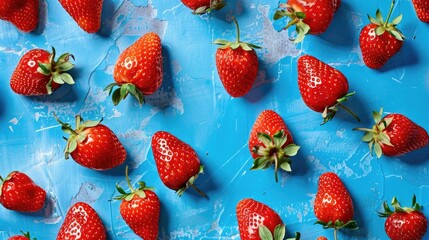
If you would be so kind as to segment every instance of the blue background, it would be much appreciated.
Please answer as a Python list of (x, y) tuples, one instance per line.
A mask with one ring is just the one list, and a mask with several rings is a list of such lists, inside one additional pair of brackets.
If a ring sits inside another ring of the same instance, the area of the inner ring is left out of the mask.
[[(278, 2), (263, 0), (229, 0), (224, 10), (197, 17), (179, 1), (151, 0), (104, 0), (102, 26), (99, 34), (84, 33), (56, 1), (41, 0), (41, 22), (35, 33), (23, 34), (8, 22), (0, 21), (0, 80), (2, 84), (0, 91), (0, 171), (3, 176), (14, 170), (23, 171), (48, 192), (50, 200), (42, 212), (31, 214), (15, 213), (0, 206), (0, 238), (5, 239), (21, 230), (28, 230), (39, 239), (54, 239), (71, 204), (81, 200), (91, 204), (102, 218), (110, 239), (138, 239), (119, 216), (119, 201), (109, 201), (117, 194), (114, 187), (117, 182), (125, 188), (124, 169), (126, 164), (132, 168), (131, 178), (134, 183), (142, 179), (155, 188), (161, 202), (160, 239), (239, 239), (235, 210), (238, 201), (249, 197), (265, 203), (277, 211), (287, 226), (289, 236), (300, 230), (304, 240), (311, 240), (323, 235), (332, 238), (332, 231), (313, 224), (316, 220), (312, 205), (316, 194), (318, 177), (325, 171), (334, 171), (339, 175), (351, 193), (360, 230), (341, 233), (340, 239), (388, 239), (383, 230), (384, 220), (377, 217), (383, 201), (390, 201), (394, 195), (405, 205), (409, 205), (414, 193), (429, 215), (429, 149), (425, 148), (399, 158), (376, 158), (370, 155), (366, 144), (360, 141), (362, 133), (350, 131), (355, 127), (372, 127), (371, 112), (383, 106), (386, 111), (405, 114), (424, 128), (429, 129), (428, 113), (429, 91), (429, 26), (417, 20), (411, 0), (399, 0), (392, 17), (402, 12), (405, 16), (399, 27), (407, 38), (402, 49), (381, 70), (371, 70), (363, 64), (358, 42), (359, 31), (368, 22), (366, 13), (373, 15), (379, 7), (386, 17), (391, 1), (344, 0), (327, 31), (320, 36), (307, 36), (303, 43), (295, 45), (290, 42), (286, 32), (277, 32), (271, 19)], [(141, 106), (131, 97), (115, 108), (103, 88), (113, 81), (112, 70), (119, 53), (148, 31), (156, 31), (162, 37), (164, 64), (164, 83), (156, 93), (146, 98), (147, 104)], [(74, 116), (79, 113), (86, 119), (100, 119), (116, 133), (128, 152), (127, 163), (111, 171), (98, 172), (81, 167), (72, 160), (64, 160), (63, 150), (65, 146), (60, 127), (52, 116), (55, 111), (62, 120), (74, 123)], [(321, 116), (304, 105), (297, 87), (297, 58), (304, 54), (310, 54), (342, 71), (349, 80), (350, 90), (357, 94), (346, 104), (363, 119), (360, 124), (342, 110), (331, 123), (320, 126)], [(76, 56), (76, 66), (72, 73), (76, 81), (75, 86), (63, 86), (49, 97), (25, 97), (14, 94), (9, 86), (9, 79), (17, 63), (24, 53), (34, 48), (50, 49), (55, 46), (58, 53), (71, 52)], [(282, 172), (279, 183), (275, 183), (272, 168), (265, 171), (249, 171), (252, 162), (247, 143), (250, 130), (259, 113), (266, 109), (273, 109), (283, 117), (296, 141), (302, 147), (293, 162), (291, 174)], [(209, 200), (200, 197), (190, 188), (181, 199), (163, 185), (158, 176), (150, 147), (151, 136), (158, 130), (167, 130), (196, 149), (207, 172), (197, 180), (197, 185), (211, 196)], [(241, 26), (243, 40), (260, 45), (263, 49), (258, 51), (260, 66), (258, 78), (251, 92), (243, 98), (231, 98), (224, 89), (217, 75), (214, 57), (216, 46), (210, 43), (219, 38), (235, 40), (235, 27), (230, 21), (232, 15), (236, 16)]]

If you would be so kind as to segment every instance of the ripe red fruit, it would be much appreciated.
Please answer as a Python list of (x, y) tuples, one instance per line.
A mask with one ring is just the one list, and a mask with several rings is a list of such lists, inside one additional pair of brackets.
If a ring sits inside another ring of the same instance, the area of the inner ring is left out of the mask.
[(203, 173), (203, 168), (201, 165), (197, 154), (193, 148), (170, 133), (163, 131), (159, 131), (153, 135), (151, 143), (153, 154), (159, 175), (163, 183), (169, 188), (175, 190), (180, 197), (188, 187), (192, 187), (200, 194), (205, 197), (208, 197), (201, 191), (195, 187), (194, 183), (200, 173)]
[(160, 37), (155, 33), (151, 32), (146, 34), (122, 52), (117, 61), (114, 70), (114, 75), (115, 83), (108, 85), (105, 89), (105, 91), (109, 91), (109, 95), (111, 94), (115, 85), (120, 87), (113, 92), (112, 99), (115, 106), (122, 100), (130, 94), (136, 98), (140, 104), (144, 103), (144, 95), (149, 95), (154, 93), (161, 86), (163, 77), (162, 56), (162, 47)]
[(70, 155), (79, 165), (96, 170), (106, 170), (111, 169), (120, 165), (125, 161), (127, 154), (125, 149), (117, 137), (107, 126), (100, 124), (102, 120), (96, 121), (84, 121), (80, 116), (76, 116), (76, 129), (73, 130), (69, 124), (61, 122), (54, 114), (56, 119), (62, 126), (62, 130), (71, 136), (67, 141), (67, 145), (65, 151), (65, 158), (68, 159)]
[(145, 240), (154, 240), (158, 239), (158, 226), (160, 211), (160, 202), (156, 194), (152, 190), (154, 189), (145, 186), (147, 185), (143, 182), (139, 182), (139, 189), (134, 189), (130, 182), (128, 175), (128, 167), (127, 165), (125, 174), (127, 183), (130, 189), (131, 193), (125, 192), (122, 188), (117, 185), (116, 187), (120, 195), (115, 198), (117, 200), (122, 200), (120, 207), (120, 214), (128, 226), (140, 237)]
[(106, 231), (104, 226), (96, 211), (89, 205), (83, 202), (78, 202), (71, 207), (67, 213), (64, 222), (61, 227), (57, 236), (57, 240), (71, 239), (88, 240), (106, 240)]
[(101, 14), (102, 10), (103, 0), (59, 0), (59, 1), (63, 7), (83, 30), (89, 33), (93, 33), (97, 32), (100, 28), (101, 22)]
[(71, 56), (74, 60), (74, 56), (68, 53), (61, 55), (56, 62), (55, 59), (55, 55), (56, 53), (54, 48), (52, 48), (52, 53), (41, 49), (35, 49), (31, 50), (24, 55), (19, 62), (13, 73), (10, 81), (10, 85), (13, 91), (18, 94), (27, 95), (25, 96), (50, 94), (61, 85), (65, 83), (70, 84), (74, 84), (73, 78), (66, 72), (75, 66), (69, 61)]
[(389, 156), (399, 156), (424, 147), (429, 143), (429, 136), (426, 130), (421, 127), (402, 114), (389, 114), (382, 118), (383, 112), (383, 108), (381, 108), (379, 112), (374, 111), (372, 115), (376, 124), (371, 129), (365, 128), (356, 128), (353, 130), (360, 130), (366, 132), (362, 139), (363, 141), (368, 142), (371, 153), (375, 152), (377, 157), (380, 158), (382, 154)]
[(221, 81), (226, 91), (233, 97), (240, 97), (245, 95), (250, 91), (257, 76), (259, 64), (255, 49), (261, 48), (258, 46), (240, 41), (240, 32), (238, 24), (235, 18), (233, 18), (237, 31), (237, 40), (234, 42), (218, 39), (213, 42), (216, 44), (221, 45), (216, 52), (216, 66)]
[(358, 225), (353, 219), (354, 212), (353, 203), (349, 193), (339, 177), (334, 173), (328, 172), (321, 175), (319, 179), (318, 189), (314, 203), (314, 211), (315, 215), (318, 219), (317, 224), (321, 224), (325, 228), (334, 228), (334, 236), (335, 240), (337, 235), (337, 230), (344, 228), (354, 230), (358, 229)]
[(266, 169), (270, 167), (273, 163), (275, 168), (275, 175), (276, 183), (278, 180), (277, 172), (279, 167), (285, 171), (291, 172), (291, 160), (289, 157), (296, 155), (300, 147), (298, 145), (294, 144), (292, 136), (288, 128), (282, 118), (275, 112), (271, 110), (266, 110), (261, 112), (254, 124), (250, 133), (249, 140), (249, 149), (254, 159), (255, 159), (251, 170)]
[(423, 22), (429, 23), (429, 1), (427, 0), (412, 0), (416, 13), (418, 18)]
[(335, 12), (339, 7), (341, 1), (325, 0), (288, 0), (286, 4), (280, 4), (279, 8), (274, 15), (274, 20), (280, 19), (284, 17), (291, 18), (287, 25), (283, 29), (285, 30), (294, 25), (295, 25), (297, 34), (298, 34), (293, 43), (299, 43), (304, 39), (306, 34), (320, 34), (324, 32), (328, 27), (332, 20)]
[(20, 30), (24, 32), (31, 32), (37, 27), (39, 19), (39, 0), (2, 0), (0, 3), (0, 19), (10, 22), (14, 25)]
[(318, 237), (317, 240), (329, 240), (325, 237)]
[(8, 240), (38, 240), (35, 238), (32, 239), (29, 232), (25, 232), (25, 233), (22, 231), (21, 230), (22, 235), (18, 235), (10, 237)]
[(46, 192), (40, 187), (34, 183), (32, 179), (22, 172), (15, 171), (11, 173), (4, 179), (0, 177), (0, 203), (6, 208), (10, 210), (22, 212), (35, 212), (39, 211), (43, 208), (46, 198)]
[(404, 37), (400, 30), (396, 28), (402, 19), (402, 15), (399, 16), (391, 22), (389, 22), (393, 9), (395, 0), (393, 0), (388, 17), (385, 22), (379, 9), (377, 10), (375, 19), (368, 15), (369, 19), (371, 23), (365, 26), (361, 31), (359, 39), (360, 46), (364, 62), (368, 67), (373, 69), (380, 68), (394, 55), (400, 50), (403, 44)]
[(349, 88), (347, 78), (339, 71), (324, 63), (313, 56), (305, 55), (298, 58), (298, 86), (303, 100), (308, 107), (317, 112), (321, 112), (324, 120), (322, 124), (325, 124), (333, 118), (340, 107), (344, 109), (359, 121), (361, 120), (349, 109), (342, 104), (347, 101), (349, 97), (355, 94), (354, 92), (348, 93)]
[(194, 10), (193, 14), (200, 14), (209, 13), (214, 10), (218, 10), (222, 9), (225, 5), (225, 4), (224, 0), (181, 0), (184, 5), (193, 10)]
[(416, 198), (414, 195), (412, 202), (412, 208), (406, 207), (402, 208), (396, 198), (394, 197), (391, 203), (394, 208), (393, 212), (385, 201), (383, 205), (385, 212), (380, 212), (379, 215), (380, 217), (387, 218), (385, 224), (385, 230), (387, 234), (391, 240), (419, 240), (423, 239), (427, 229), (427, 220), (423, 213), (420, 211), (422, 207), (416, 202)]

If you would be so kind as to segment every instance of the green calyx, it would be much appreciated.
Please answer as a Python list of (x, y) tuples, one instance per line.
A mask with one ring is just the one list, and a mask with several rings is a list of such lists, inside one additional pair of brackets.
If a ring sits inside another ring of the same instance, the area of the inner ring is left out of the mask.
[(282, 30), (286, 30), (290, 27), (294, 25), (295, 25), (297, 36), (293, 41), (294, 43), (298, 43), (304, 40), (306, 34), (308, 34), (310, 30), (310, 26), (304, 22), (306, 15), (304, 12), (298, 12), (291, 6), (287, 4), (280, 4), (274, 15), (274, 20), (278, 20), (284, 17), (286, 17), (290, 18), (290, 20), (287, 24)]
[[(130, 83), (122, 84), (121, 85), (117, 83), (111, 83), (103, 90), (109, 92), (109, 95), (112, 95), (112, 100), (115, 106), (119, 104), (121, 100), (125, 99), (129, 94), (130, 94), (135, 97), (138, 101), (141, 106), (145, 101), (144, 99), (144, 95), (134, 84)], [(114, 91), (113, 90), (116, 86), (120, 87), (118, 88)]]
[[(265, 226), (264, 225), (260, 225), (258, 229), (259, 233), (259, 236), (261, 240), (282, 240), (285, 238), (286, 232), (286, 228), (284, 224), (280, 224), (276, 226), (274, 230), (274, 234), (272, 234), (270, 230)], [(298, 232), (296, 232), (296, 234), (294, 238), (288, 238), (285, 240), (299, 240), (301, 234)]]
[(382, 118), (383, 108), (381, 108), (379, 112), (373, 111), (372, 114), (375, 124), (372, 129), (364, 128), (356, 128), (352, 130), (364, 131), (365, 135), (362, 137), (362, 141), (368, 142), (369, 147), (371, 154), (375, 153), (378, 159), (383, 155), (382, 146), (385, 145), (393, 147), (393, 145), (390, 141), (390, 137), (383, 131), (392, 123), (393, 119), (392, 117), (386, 118)]
[(231, 42), (226, 40), (218, 39), (217, 39), (212, 43), (219, 45), (220, 45), (219, 49), (225, 49), (230, 48), (234, 50), (240, 47), (244, 50), (247, 51), (252, 51), (255, 49), (260, 49), (262, 48), (258, 46), (253, 44), (242, 42), (240, 40), (240, 31), (238, 23), (235, 17), (233, 15), (233, 20), (236, 26), (237, 38), (235, 42)]
[(346, 223), (340, 220), (336, 220), (335, 222), (330, 221), (328, 222), (316, 221), (315, 224), (319, 224), (323, 226), (324, 229), (334, 228), (335, 230), (346, 229), (353, 230), (357, 230), (359, 227), (356, 221), (355, 220), (351, 220)]
[(375, 31), (377, 36), (380, 36), (387, 32), (400, 41), (404, 41), (405, 36), (404, 36), (400, 30), (395, 27), (401, 22), (402, 18), (402, 14), (397, 17), (390, 22), (389, 21), (395, 4), (395, 0), (393, 0), (391, 5), (387, 19), (384, 21), (381, 11), (378, 8), (376, 12), (376, 17), (375, 19), (368, 15), (370, 22), (378, 26)]
[(121, 194), (117, 196), (113, 199), (116, 200), (121, 200), (130, 201), (136, 196), (143, 199), (147, 197), (146, 196), (145, 190), (154, 190), (154, 188), (148, 187), (146, 186), (145, 182), (138, 182), (139, 188), (135, 189), (133, 187), (129, 179), (128, 170), (128, 166), (126, 166), (125, 173), (126, 181), (129, 188), (131, 192), (127, 193), (124, 189), (117, 185), (116, 186), (117, 191)]
[(56, 52), (54, 47), (52, 47), (52, 52), (49, 58), (49, 62), (46, 63), (38, 62), (38, 67), (37, 71), (42, 74), (46, 76), (50, 76), (50, 79), (46, 86), (47, 92), (48, 94), (52, 94), (52, 83), (54, 82), (61, 85), (64, 84), (69, 84), (71, 85), (75, 83), (71, 75), (65, 72), (71, 70), (75, 65), (69, 61), (71, 57), (75, 61), (73, 54), (65, 53), (60, 56), (56, 62), (55, 60)]
[(65, 149), (65, 159), (68, 159), (70, 154), (71, 153), (77, 148), (78, 144), (78, 143), (82, 143), (87, 137), (85, 133), (84, 132), (85, 129), (89, 128), (94, 127), (100, 124), (103, 119), (96, 121), (84, 121), (78, 114), (76, 117), (76, 127), (74, 130), (69, 123), (64, 123), (57, 117), (55, 113), (53, 114), (58, 123), (60, 123), (62, 127), (61, 128), (64, 132), (70, 135), (69, 139), (65, 138), (63, 139), (67, 140), (67, 145)]
[(301, 147), (295, 144), (290, 144), (284, 147), (283, 146), (287, 141), (287, 136), (284, 131), (285, 130), (281, 130), (276, 133), (272, 137), (265, 133), (258, 133), (258, 139), (261, 144), (253, 147), (252, 151), (260, 157), (255, 159), (253, 165), (250, 170), (268, 169), (273, 163), (275, 168), (275, 179), (278, 183), (278, 169), (280, 168), (288, 172), (292, 172), (291, 165), (292, 160), (288, 157), (295, 156), (300, 148)]
[(416, 202), (416, 197), (417, 196), (413, 195), (411, 207), (401, 207), (401, 206), (396, 197), (393, 197), (391, 204), (394, 207), (393, 212), (388, 205), (387, 201), (386, 200), (383, 204), (384, 212), (378, 212), (378, 215), (383, 218), (386, 218), (394, 214), (395, 213), (409, 213), (417, 211), (421, 211), (422, 208), (423, 207)]
[(21, 229), (21, 234), (22, 232), (23, 236), (30, 240), (38, 240), (35, 238), (32, 239), (30, 233), (28, 232), (23, 232)]
[(207, 198), (208, 200), (208, 196), (202, 191), (196, 187), (194, 183), (196, 179), (197, 179), (199, 174), (203, 174), (204, 172), (204, 168), (201, 164), (199, 170), (199, 171), (196, 175), (192, 176), (184, 186), (177, 190), (176, 192), (179, 197), (181, 197), (186, 190), (187, 189), (190, 187), (191, 187), (196, 191), (203, 197)]
[(199, 15), (212, 12), (214, 10), (219, 10), (223, 8), (226, 4), (224, 0), (212, 0), (210, 4), (210, 6), (203, 6), (198, 8), (193, 12), (191, 13)]
[(0, 196), (2, 196), (2, 191), (3, 185), (6, 181), (10, 180), (15, 173), (15, 172), (16, 171), (12, 172), (4, 179), (1, 175), (0, 178)]
[(328, 122), (333, 119), (336, 113), (339, 109), (339, 107), (343, 108), (345, 110), (349, 113), (359, 122), (360, 122), (360, 118), (352, 111), (341, 103), (346, 102), (351, 96), (355, 95), (355, 92), (350, 92), (352, 93), (348, 93), (344, 96), (338, 99), (336, 104), (332, 106), (326, 107), (322, 113), (323, 121), (321, 124), (322, 125), (326, 124)]

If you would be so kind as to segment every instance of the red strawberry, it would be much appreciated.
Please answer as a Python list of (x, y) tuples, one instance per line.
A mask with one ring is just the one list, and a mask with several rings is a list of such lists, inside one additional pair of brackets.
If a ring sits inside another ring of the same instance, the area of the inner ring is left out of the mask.
[(74, 56), (68, 53), (62, 54), (56, 62), (55, 59), (55, 55), (56, 53), (54, 48), (52, 48), (52, 53), (41, 49), (33, 49), (28, 52), (22, 57), (14, 71), (10, 81), (10, 85), (13, 91), (16, 93), (28, 96), (35, 95), (41, 95), (50, 94), (62, 84), (66, 83), (69, 84), (74, 84), (73, 78), (66, 72), (75, 66), (69, 61), (71, 56), (74, 60)]
[(391, 204), (394, 208), (393, 212), (385, 201), (383, 205), (385, 212), (380, 212), (379, 215), (381, 217), (387, 218), (385, 225), (385, 230), (387, 234), (391, 240), (419, 240), (423, 239), (427, 229), (427, 220), (423, 213), (420, 211), (422, 207), (416, 202), (416, 198), (414, 195), (412, 202), (412, 207), (410, 208), (406, 207), (402, 208), (396, 198), (394, 197)]
[(117, 186), (116, 187), (120, 195), (115, 198), (117, 200), (122, 200), (120, 207), (120, 214), (129, 227), (140, 237), (145, 240), (154, 240), (158, 239), (158, 227), (160, 211), (160, 202), (156, 194), (152, 190), (152, 188), (148, 188), (144, 182), (139, 182), (139, 188), (135, 190), (132, 186), (128, 177), (128, 167), (126, 167), (126, 180), (131, 192), (132, 193), (126, 193), (121, 187)]
[[(237, 204), (236, 208), (236, 212), (241, 240), (250, 240), (254, 239), (257, 240), (261, 239), (264, 240), (266, 239), (283, 240), (285, 236), (285, 226), (282, 221), (279, 215), (273, 210), (268, 206), (260, 202), (256, 201), (252, 199), (243, 199)], [(292, 238), (297, 240), (300, 238), (300, 234), (296, 232), (296, 238)]]
[(214, 43), (220, 45), (216, 52), (216, 63), (218, 74), (226, 91), (233, 97), (242, 97), (250, 91), (257, 76), (259, 64), (257, 55), (254, 49), (259, 47), (253, 44), (245, 43), (240, 41), (240, 32), (238, 24), (235, 18), (233, 18), (237, 31), (237, 38), (236, 42), (231, 42), (224, 40), (217, 39)]
[(346, 188), (339, 177), (334, 173), (328, 172), (321, 175), (319, 179), (318, 190), (314, 203), (314, 211), (315, 215), (318, 219), (317, 223), (322, 225), (326, 228), (334, 228), (334, 235), (336, 240), (337, 230), (344, 228), (355, 230), (358, 229), (358, 225), (353, 219), (354, 212), (352, 200)]
[(209, 13), (214, 10), (219, 10), (224, 7), (225, 3), (224, 0), (181, 0), (184, 5), (193, 10), (194, 10), (193, 14), (200, 14)]
[(43, 208), (46, 198), (46, 192), (40, 187), (34, 183), (32, 179), (22, 172), (15, 171), (11, 173), (4, 179), (0, 177), (0, 203), (6, 208), (10, 210), (22, 212), (35, 212), (39, 211)]
[(427, 0), (412, 0), (418, 18), (423, 22), (429, 23), (429, 1)]
[(69, 239), (90, 240), (106, 240), (106, 231), (104, 226), (96, 211), (89, 205), (83, 202), (78, 202), (70, 208), (60, 229), (56, 239), (59, 240)]
[(317, 240), (329, 240), (325, 237), (318, 237)]
[(68, 159), (70, 155), (79, 165), (96, 170), (106, 170), (111, 169), (120, 165), (125, 161), (127, 154), (125, 149), (117, 137), (107, 126), (100, 124), (102, 120), (96, 121), (85, 121), (78, 115), (76, 118), (76, 129), (73, 130), (70, 125), (62, 122), (55, 116), (56, 120), (62, 125), (62, 130), (66, 133), (70, 135), (70, 137), (67, 141), (67, 145), (65, 151), (65, 158)]
[(295, 38), (294, 43), (301, 42), (304, 38), (306, 34), (320, 34), (324, 32), (328, 27), (332, 20), (335, 12), (338, 9), (341, 2), (333, 0), (288, 0), (286, 4), (280, 4), (279, 8), (276, 12), (274, 16), (274, 21), (285, 17), (291, 18), (287, 25), (282, 29), (286, 29), (285, 30), (294, 25), (296, 26), (297, 37)]
[(10, 237), (8, 240), (38, 240), (35, 238), (32, 239), (29, 232), (27, 232), (25, 233), (21, 231), (22, 235), (18, 235)]
[(104, 89), (111, 94), (115, 86), (120, 86), (120, 88), (114, 91), (112, 97), (113, 102), (116, 106), (121, 100), (126, 98), (130, 94), (135, 97), (136, 97), (140, 104), (144, 103), (144, 95), (149, 95), (154, 93), (161, 86), (163, 77), (162, 58), (162, 47), (160, 37), (155, 33), (151, 32), (146, 34), (121, 53), (114, 68), (114, 78), (116, 82), (109, 85)]
[(363, 128), (356, 128), (353, 130), (360, 130), (366, 132), (362, 140), (369, 143), (370, 152), (375, 152), (378, 158), (383, 154), (387, 156), (399, 156), (424, 147), (429, 143), (429, 136), (426, 130), (415, 123), (405, 116), (400, 114), (389, 114), (382, 118), (383, 112), (383, 108), (381, 108), (379, 112), (374, 111), (372, 115), (376, 124), (371, 129)]
[(364, 62), (368, 67), (373, 69), (380, 68), (395, 54), (400, 50), (403, 44), (404, 37), (400, 30), (396, 28), (402, 19), (402, 15), (399, 16), (391, 22), (389, 22), (391, 14), (392, 13), (395, 1), (393, 1), (390, 10), (387, 20), (384, 21), (381, 13), (378, 9), (376, 12), (376, 20), (368, 15), (369, 19), (371, 23), (365, 26), (361, 31), (359, 39), (360, 46)]
[(341, 4), (341, 0), (333, 0), (333, 6), (336, 12), (337, 11), (338, 11), (339, 8)]
[(278, 180), (277, 172), (279, 167), (285, 171), (291, 172), (291, 159), (288, 157), (296, 155), (300, 147), (293, 143), (293, 138), (288, 128), (282, 118), (275, 112), (271, 110), (266, 110), (260, 113), (253, 126), (249, 138), (249, 149), (254, 159), (255, 159), (251, 170), (265, 169), (274, 164), (275, 168), (275, 175), (276, 183)]
[(340, 107), (344, 109), (355, 117), (359, 121), (361, 120), (349, 109), (343, 105), (343, 102), (347, 101), (349, 97), (355, 94), (354, 92), (348, 93), (349, 88), (347, 78), (342, 73), (312, 56), (305, 55), (298, 58), (298, 84), (301, 95), (304, 101), (308, 107), (317, 112), (321, 112), (324, 120), (322, 124), (324, 124), (333, 118)]
[(63, 7), (70, 15), (83, 30), (89, 33), (93, 33), (97, 32), (100, 28), (101, 22), (101, 14), (102, 10), (103, 0), (59, 0), (59, 1)]
[(31, 32), (37, 27), (39, 19), (39, 0), (2, 0), (0, 3), (0, 19), (11, 22), (14, 25), (20, 30), (24, 32)]

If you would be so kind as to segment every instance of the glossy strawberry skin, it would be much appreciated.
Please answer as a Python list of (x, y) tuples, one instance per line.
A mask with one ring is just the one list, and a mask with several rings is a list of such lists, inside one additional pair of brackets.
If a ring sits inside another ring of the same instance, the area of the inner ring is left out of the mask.
[(236, 212), (241, 240), (259, 240), (259, 226), (264, 225), (273, 233), (276, 226), (283, 224), (282, 220), (276, 212), (266, 205), (260, 202), (256, 201), (252, 199), (243, 199), (237, 204), (236, 208)]
[(43, 208), (46, 198), (46, 192), (40, 187), (34, 183), (32, 179), (25, 174), (21, 172), (16, 171), (11, 173), (10, 173), (3, 183), (1, 187), (0, 203), (7, 209), (22, 212), (35, 212), (39, 211)]
[(329, 240), (325, 237), (318, 237), (317, 240)]
[(385, 230), (390, 239), (395, 240), (421, 240), (425, 234), (427, 229), (427, 220), (423, 213), (416, 211), (412, 211), (414, 212), (395, 213), (388, 217), (385, 223)]
[(335, 6), (332, 0), (288, 0), (288, 4), (297, 12), (305, 12), (305, 19), (302, 21), (308, 25), (309, 25), (310, 29), (309, 34), (319, 34), (323, 33), (327, 29), (333, 18), (335, 12), (339, 5)]
[(403, 42), (397, 39), (386, 31), (383, 35), (377, 36), (375, 30), (378, 26), (372, 23), (365, 26), (361, 31), (359, 39), (360, 46), (362, 53), (363, 59), (366, 65), (370, 68), (376, 69), (380, 68), (385, 65), (386, 62), (402, 48)]
[(101, 22), (101, 14), (102, 10), (103, 0), (59, 0), (59, 1), (63, 7), (70, 15), (83, 30), (89, 33), (93, 33), (97, 32), (100, 28)]
[(429, 23), (429, 1), (427, 0), (412, 0), (413, 4), (417, 14), (417, 17), (423, 22)]
[(324, 63), (312, 56), (305, 55), (298, 58), (298, 86), (302, 97), (306, 105), (313, 110), (317, 112), (323, 112), (326, 107), (334, 106), (337, 102), (337, 100), (346, 95), (349, 89), (348, 82), (345, 76), (339, 71)]
[(169, 188), (174, 190), (178, 190), (186, 185), (190, 178), (197, 175), (200, 170), (200, 161), (197, 154), (193, 148), (168, 132), (160, 131), (153, 135), (151, 143), (153, 153), (159, 175), (163, 183)]
[(346, 188), (339, 177), (335, 173), (329, 172), (321, 175), (319, 179), (318, 190), (315, 200), (314, 205), (314, 212), (317, 218), (321, 221), (325, 223), (332, 221), (332, 224), (338, 220), (342, 221), (345, 224), (353, 219), (354, 212), (353, 203), (351, 198)]
[(195, 10), (201, 7), (210, 7), (211, 3), (211, 0), (181, 0), (184, 5), (185, 5), (189, 8), (193, 10)]
[(37, 27), (39, 19), (39, 0), (3, 0), (0, 4), (0, 19), (11, 22), (13, 24), (20, 30), (24, 32), (31, 32)]
[(258, 70), (259, 65), (258, 58), (254, 50), (246, 51), (239, 47), (236, 49), (232, 49), (228, 47), (224, 49), (218, 48), (216, 52), (216, 64), (218, 73), (221, 81), (226, 91), (233, 97), (240, 97), (246, 95), (250, 91), (257, 76)]
[(162, 56), (162, 47), (160, 37), (155, 33), (151, 32), (146, 34), (121, 53), (114, 68), (114, 80), (120, 85), (127, 83), (133, 83), (144, 95), (149, 95), (155, 92), (161, 86), (163, 77)]
[(66, 215), (64, 222), (61, 227), (57, 236), (57, 240), (71, 239), (88, 240), (106, 240), (106, 231), (102, 222), (97, 213), (91, 206), (87, 204), (82, 202), (78, 202), (71, 207)]
[(146, 197), (142, 198), (137, 195), (135, 195), (131, 201), (127, 201), (123, 200), (120, 206), (120, 213), (122, 217), (129, 227), (139, 236), (143, 239), (148, 240), (154, 240), (158, 239), (158, 226), (160, 211), (160, 203), (159, 199), (155, 193), (149, 190), (144, 190)]
[(27, 237), (23, 236), (14, 236), (12, 237), (11, 237), (7, 240), (29, 240)]

